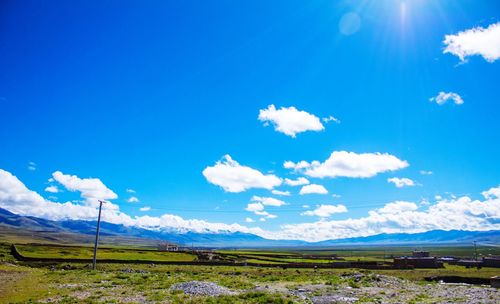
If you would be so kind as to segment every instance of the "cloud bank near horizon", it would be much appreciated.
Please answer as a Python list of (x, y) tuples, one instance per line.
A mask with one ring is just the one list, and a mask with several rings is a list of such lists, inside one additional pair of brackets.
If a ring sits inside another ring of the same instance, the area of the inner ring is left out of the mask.
[[(175, 214), (166, 214), (159, 216), (131, 216), (120, 211), (117, 204), (103, 212), (103, 220), (111, 223), (156, 230), (175, 230), (181, 232), (237, 232), (252, 233), (270, 239), (293, 239), (311, 241), (366, 236), (384, 233), (414, 233), (435, 230), (468, 230), (475, 231), (500, 230), (500, 185), (482, 192), (484, 200), (474, 200), (467, 196), (449, 199), (440, 198), (434, 203), (423, 207), (414, 202), (399, 201), (387, 203), (382, 207), (369, 211), (367, 216), (354, 219), (332, 220), (325, 219), (330, 215), (347, 211), (344, 205), (330, 206), (321, 206), (304, 215), (319, 216), (320, 220), (312, 222), (282, 225), (278, 231), (269, 231), (256, 227), (248, 227), (238, 224), (215, 223), (197, 219), (185, 219)], [(36, 192), (29, 189), (15, 176), (7, 171), (0, 169), (0, 207), (21, 215), (29, 215), (54, 220), (74, 219), (83, 220), (95, 220), (97, 213), (96, 207), (84, 200), (81, 204), (70, 202), (62, 203), (49, 201)], [(93, 197), (98, 195), (113, 196), (111, 191), (98, 179), (82, 179), (74, 175), (66, 175), (62, 173), (57, 175), (67, 188), (79, 191), (84, 198)], [(254, 204), (273, 206), (284, 205), (279, 201), (269, 200), (269, 198), (255, 197)], [(263, 208), (256, 205), (250, 208), (252, 212), (262, 212)]]

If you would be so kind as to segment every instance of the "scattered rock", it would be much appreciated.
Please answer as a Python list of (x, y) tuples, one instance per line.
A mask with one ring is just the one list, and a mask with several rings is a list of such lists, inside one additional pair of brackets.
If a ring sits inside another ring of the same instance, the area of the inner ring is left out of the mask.
[(191, 282), (186, 282), (173, 285), (170, 289), (173, 290), (182, 290), (185, 294), (192, 295), (217, 296), (222, 295), (232, 295), (237, 293), (227, 288), (212, 282), (194, 281), (189, 281)]
[(313, 304), (321, 304), (340, 303), (354, 303), (358, 301), (360, 299), (353, 297), (349, 297), (337, 295), (326, 295), (324, 296), (320, 296), (312, 297), (311, 300)]

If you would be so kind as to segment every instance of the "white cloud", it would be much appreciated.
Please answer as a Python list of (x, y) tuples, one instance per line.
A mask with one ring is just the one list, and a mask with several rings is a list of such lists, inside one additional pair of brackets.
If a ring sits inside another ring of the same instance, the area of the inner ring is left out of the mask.
[[(200, 233), (235, 232), (251, 233), (270, 239), (297, 239), (313, 241), (351, 237), (367, 236), (383, 233), (415, 233), (433, 230), (456, 230), (477, 231), (500, 230), (500, 185), (483, 192), (484, 200), (474, 200), (466, 196), (440, 200), (427, 206), (421, 206), (417, 210), (415, 202), (394, 202), (368, 212), (367, 216), (358, 218), (350, 218), (342, 220), (328, 220), (324, 218), (318, 221), (307, 223), (289, 224), (281, 226), (279, 230), (270, 231), (255, 227), (251, 228), (237, 224), (218, 223), (195, 219), (185, 219), (177, 215), (169, 214), (154, 217), (145, 215), (132, 217), (116, 209), (104, 210), (102, 216), (103, 221), (154, 230), (185, 232), (191, 231)], [(33, 216), (55, 220), (71, 219), (88, 220), (95, 220), (97, 216), (97, 209), (91, 206), (68, 202), (64, 203), (53, 202), (45, 199), (37, 193), (27, 188), (22, 182), (9, 172), (0, 169), (0, 208), (4, 208), (16, 214)], [(277, 217), (264, 211), (264, 204), (261, 208), (256, 208), (255, 214), (259, 215), (264, 219)]]
[(258, 202), (256, 203), (249, 203), (245, 209), (247, 211), (252, 212), (263, 211), (264, 209), (264, 205), (262, 203)]
[(390, 183), (392, 183), (398, 188), (415, 186), (415, 182), (412, 180), (408, 178), (404, 178), (392, 177), (394, 178), (389, 178), (386, 180)]
[(328, 194), (328, 191), (324, 186), (316, 184), (309, 184), (311, 185), (306, 185), (302, 187), (299, 193), (300, 195), (311, 194)]
[(464, 102), (461, 96), (456, 93), (452, 92), (448, 92), (448, 93), (441, 91), (437, 96), (433, 97), (431, 97), (428, 101), (435, 102), (439, 105), (441, 105), (445, 104), (448, 100), (452, 100), (456, 105), (460, 105), (464, 103)]
[(0, 169), (0, 207), (15, 213), (25, 215), (29, 215), (56, 220), (69, 219), (95, 219), (97, 216), (97, 210), (91, 207), (78, 205), (71, 203), (55, 203), (45, 199), (37, 193), (29, 189), (16, 177), (7, 171)]
[[(64, 174), (59, 171), (55, 171), (52, 175), (55, 181), (59, 182), (61, 184), (68, 190), (73, 192), (77, 191), (81, 193), (81, 197), (84, 198), (86, 203), (90, 206), (95, 207), (99, 205), (98, 200), (105, 200), (116, 199), (118, 196), (111, 190), (104, 185), (100, 179), (96, 178), (80, 178), (75, 175), (70, 175)], [(103, 208), (112, 209), (117, 209), (117, 205), (108, 203), (103, 205)]]
[(252, 202), (257, 202), (262, 204), (262, 205), (278, 207), (283, 206), (288, 204), (283, 201), (278, 199), (267, 197), (253, 196), (251, 199)]
[(305, 161), (301, 161), (297, 163), (295, 163), (291, 161), (285, 161), (283, 165), (284, 168), (289, 169), (293, 169), (297, 171), (299, 170), (308, 168), (310, 165), (309, 163)]
[(54, 193), (58, 193), (59, 191), (58, 187), (54, 185), (50, 186), (49, 186), (45, 188), (46, 193), (47, 192)]
[(339, 123), (340, 123), (340, 120), (336, 118), (335, 117), (330, 115), (331, 116), (322, 118), (322, 120), (324, 123), (328, 123), (334, 121), (332, 122)]
[(500, 185), (497, 187), (493, 187), (486, 191), (483, 191), (481, 194), (488, 200), (496, 199), (500, 199)]
[(150, 211), (151, 209), (151, 207), (147, 206), (143, 207), (142, 206), (139, 210), (143, 212)]
[(334, 214), (337, 213), (343, 213), (348, 211), (346, 207), (345, 206), (340, 204), (335, 206), (336, 205), (323, 205), (318, 206), (316, 209), (303, 212), (302, 215), (309, 216), (317, 216), (323, 218), (329, 217)]
[(132, 225), (135, 226), (147, 229), (167, 231), (172, 231), (187, 232), (189, 231), (202, 233), (233, 232), (240, 232), (257, 234), (262, 234), (262, 229), (256, 227), (254, 228), (250, 228), (237, 224), (231, 224), (208, 222), (203, 220), (193, 219), (185, 219), (179, 216), (170, 214), (165, 214), (159, 217), (147, 216), (134, 217)]
[(202, 172), (207, 181), (221, 187), (227, 192), (242, 192), (252, 188), (261, 188), (270, 190), (277, 186), (281, 185), (282, 180), (276, 176), (272, 174), (265, 175), (257, 170), (246, 166), (242, 166), (228, 155), (225, 155), (222, 161), (219, 161), (213, 166), (206, 167)]
[(31, 162), (31, 160), (28, 164), (27, 168), (29, 169), (27, 170), (34, 171), (37, 169), (37, 164), (35, 162)]
[(374, 235), (382, 233), (416, 233), (434, 230), (458, 230), (477, 231), (500, 230), (500, 198), (496, 197), (485, 201), (473, 200), (465, 195), (464, 197), (448, 200), (442, 200), (434, 204), (427, 206), (425, 210), (417, 210), (416, 204), (409, 202), (396, 202), (387, 204), (382, 208), (376, 209), (368, 212), (368, 216), (354, 219), (319, 221), (311, 223), (290, 224), (281, 226), (281, 230), (273, 234), (260, 235), (268, 238), (291, 239), (303, 239), (311, 241)]
[(322, 163), (316, 160), (311, 162), (302, 161), (295, 163), (289, 161), (285, 163), (285, 168), (293, 169), (302, 172), (308, 176), (320, 178), (329, 177), (331, 178), (338, 177), (365, 178), (374, 176), (380, 173), (402, 169), (409, 166), (408, 162), (401, 160), (394, 156), (387, 153), (364, 153), (358, 154), (353, 152), (341, 151), (334, 151), (326, 161)]
[(130, 203), (136, 203), (140, 202), (138, 198), (134, 196), (131, 196), (128, 200), (127, 198), (127, 202)]
[(286, 178), (285, 178), (284, 182), (286, 185), (293, 186), (297, 186), (306, 185), (310, 183), (311, 182), (307, 179), (303, 177), (300, 177), (295, 180), (290, 179)]
[(133, 194), (137, 192), (133, 189), (127, 188), (126, 191), (128, 193), (130, 193)]
[(332, 194), (332, 197), (335, 198), (341, 198), (341, 195), (337, 194)]
[(301, 206), (303, 207), (301, 208), (308, 209), (310, 208), (310, 205), (305, 204)]
[(262, 216), (266, 218), (272, 219), (278, 217), (275, 215), (271, 214), (264, 210), (264, 204), (261, 203), (261, 202), (258, 202), (254, 203), (249, 203), (245, 209), (247, 211), (252, 212), (257, 215)]
[[(16, 177), (9, 172), (0, 169), (0, 208), (4, 208), (16, 214), (34, 216), (54, 220), (63, 220), (67, 219), (82, 220), (96, 220), (98, 212), (96, 208), (88, 205), (81, 205), (69, 202), (65, 203), (52, 202), (45, 199), (37, 193), (29, 189)], [(236, 224), (214, 223), (196, 219), (184, 219), (178, 215), (166, 214), (158, 217), (144, 216), (140, 216), (132, 217), (116, 209), (107, 209), (102, 212), (102, 220), (111, 223), (137, 227), (154, 230), (174, 231), (185, 232), (191, 231), (203, 233), (208, 232), (236, 232), (253, 233), (258, 235), (263, 234), (263, 230), (257, 227), (250, 228)]]
[(251, 223), (255, 222), (252, 218), (246, 217), (245, 220), (246, 223)]
[(267, 211), (255, 211), (257, 212), (253, 212), (257, 215), (262, 216), (269, 219), (272, 219), (277, 217), (276, 215), (268, 213)]
[(272, 190), (271, 193), (276, 195), (285, 196), (289, 196), (291, 195), (290, 191), (284, 191), (276, 190)]
[(296, 137), (296, 134), (308, 131), (321, 131), (325, 129), (319, 118), (316, 116), (307, 112), (298, 110), (294, 107), (282, 107), (278, 110), (274, 105), (270, 105), (265, 109), (260, 109), (258, 119), (263, 122), (273, 124), (276, 131), (292, 137)]
[(407, 211), (413, 211), (418, 209), (418, 207), (415, 203), (411, 202), (403, 201), (397, 201), (386, 204), (383, 208), (377, 209), (377, 213), (378, 212), (382, 214), (396, 214)]
[(493, 24), (486, 28), (481, 27), (477, 27), (460, 32), (454, 35), (446, 35), (443, 42), (446, 46), (443, 53), (450, 53), (460, 58), (461, 62), (466, 62), (467, 57), (475, 55), (480, 55), (487, 61), (491, 63), (500, 58), (500, 22)]
[(421, 170), (419, 171), (421, 175), (431, 175), (434, 173), (431, 171)]

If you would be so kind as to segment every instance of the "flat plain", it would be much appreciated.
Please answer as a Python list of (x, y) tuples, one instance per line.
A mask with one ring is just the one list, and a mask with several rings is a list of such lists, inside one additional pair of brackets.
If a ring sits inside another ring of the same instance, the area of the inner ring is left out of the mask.
[[(11, 255), (11, 243), (0, 243), (0, 303), (222, 303), (451, 303), (498, 303), (499, 291), (488, 286), (426, 282), (425, 278), (436, 276), (453, 276), (487, 278), (500, 274), (498, 268), (470, 268), (448, 265), (440, 269), (424, 269), (402, 270), (393, 269), (375, 270), (340, 268), (300, 268), (287, 267), (287, 263), (329, 263), (335, 258), (345, 260), (390, 261), (389, 255), (409, 254), (410, 247), (385, 247), (381, 250), (372, 248), (354, 248), (338, 250), (261, 250), (217, 250), (212, 252), (227, 259), (235, 258), (239, 261), (270, 263), (272, 267), (181, 265), (160, 265), (162, 261), (197, 261), (197, 255), (187, 252), (160, 252), (153, 248), (121, 247), (103, 247), (98, 250), (98, 259), (143, 260), (149, 262), (140, 264), (122, 263), (99, 263), (97, 271), (93, 271), (88, 263), (19, 262)], [(92, 248), (83, 246), (62, 246), (38, 244), (17, 244), (18, 251), (27, 257), (58, 258), (92, 258)], [(435, 247), (429, 249), (442, 255), (471, 256), (474, 252), (471, 246), (455, 247)], [(480, 255), (500, 253), (496, 247), (478, 247)]]

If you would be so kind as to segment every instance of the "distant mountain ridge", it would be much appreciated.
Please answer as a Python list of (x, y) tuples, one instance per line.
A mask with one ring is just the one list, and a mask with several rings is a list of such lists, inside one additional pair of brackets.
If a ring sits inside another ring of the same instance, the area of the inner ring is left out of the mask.
[[(329, 240), (318, 242), (309, 242), (297, 240), (269, 240), (253, 234), (239, 232), (203, 233), (167, 231), (159, 231), (102, 222), (101, 227), (101, 236), (108, 236), (139, 238), (154, 240), (163, 240), (178, 243), (185, 246), (222, 247), (320, 247), (340, 246), (377, 245), (449, 244), (461, 244), (470, 243), (474, 241), (500, 245), (500, 230), (488, 231), (465, 231), (453, 230), (449, 231), (437, 230), (412, 234), (405, 233), (381, 234), (371, 236)], [(95, 234), (96, 221), (75, 220), (53, 221), (30, 216), (21, 216), (0, 208), (0, 235), (3, 227), (11, 230), (18, 229), (40, 233), (70, 233), (88, 236)]]

